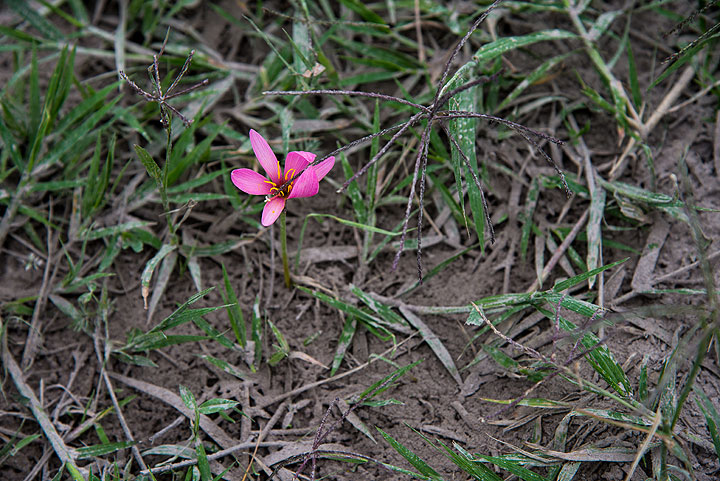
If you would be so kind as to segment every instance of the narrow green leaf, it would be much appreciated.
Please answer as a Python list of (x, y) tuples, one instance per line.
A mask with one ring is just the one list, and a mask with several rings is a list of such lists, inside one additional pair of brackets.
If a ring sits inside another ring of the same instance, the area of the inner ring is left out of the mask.
[(640, 373), (638, 381), (638, 400), (641, 402), (645, 402), (648, 397), (648, 373), (647, 369), (649, 357), (649, 354), (646, 353), (643, 357), (640, 369)]
[[(308, 26), (305, 22), (295, 20), (292, 25), (292, 37), (289, 41), (293, 48), (294, 56), (294, 65), (297, 72), (305, 72), (313, 68), (315, 55)], [(302, 15), (301, 11), (296, 14)]]
[(628, 61), (629, 77), (629, 81), (633, 103), (636, 107), (642, 105), (642, 94), (639, 86), (637, 69), (630, 41), (626, 42), (626, 43), (626, 52)]
[(205, 415), (212, 414), (225, 411), (233, 408), (239, 404), (239, 402), (227, 399), (218, 398), (214, 398), (206, 401), (201, 404), (198, 408), (198, 412)]
[[(357, 181), (353, 180), (348, 186), (347, 190), (347, 194), (350, 199), (358, 225), (363, 225), (367, 220), (368, 211), (359, 188)], [(344, 153), (339, 154), (340, 159), (344, 174), (346, 179), (350, 179), (354, 174), (354, 173)]]
[(21, 17), (31, 25), (32, 25), (35, 30), (42, 33), (47, 39), (56, 40), (60, 40), (64, 37), (61, 32), (54, 25), (32, 8), (28, 2), (19, 0), (7, 0), (8, 5)]
[(521, 259), (524, 261), (526, 257), (529, 239), (533, 224), (532, 220), (534, 212), (538, 202), (539, 192), (539, 182), (537, 177), (534, 177), (528, 190), (525, 205), (521, 214), (521, 230), (520, 247)]
[(202, 442), (200, 439), (196, 439), (195, 444), (195, 449), (198, 462), (198, 467), (200, 474), (200, 481), (212, 481), (212, 476), (207, 455)]
[(518, 362), (513, 359), (498, 348), (498, 347), (488, 344), (483, 344), (482, 349), (498, 364), (505, 369), (515, 374), (518, 370)]
[(720, 435), (718, 430), (720, 426), (720, 415), (712, 402), (709, 398), (695, 382), (693, 388), (697, 397), (696, 402), (701, 410), (705, 418), (708, 431), (712, 440), (715, 450), (717, 456), (720, 460)]
[(191, 321), (194, 317), (201, 316), (221, 308), (217, 307), (194, 309), (189, 309), (189, 306), (198, 301), (215, 288), (213, 286), (193, 295), (170, 315), (153, 328), (148, 332), (161, 332), (184, 323)]
[(357, 326), (357, 321), (355, 317), (349, 314), (346, 318), (342, 331), (338, 340), (338, 345), (334, 354), (331, 369), (330, 376), (333, 377), (341, 365), (345, 355), (352, 342)]
[(181, 384), (179, 386), (179, 390), (180, 396), (184, 403), (186, 407), (194, 412), (196, 412), (198, 408), (196, 399), (192, 392), (185, 386)]
[[(459, 172), (463, 172), (475, 228), (481, 250), (484, 251), (486, 213), (484, 208), (482, 187), (477, 185), (475, 181), (480, 179), (476, 149), (476, 129), (477, 121), (473, 118), (460, 118), (448, 121), (448, 131), (455, 138), (451, 143), (451, 156), (458, 192), (463, 193), (462, 185), (458, 181), (460, 176)], [(478, 111), (478, 107), (475, 94), (477, 86), (462, 92), (450, 99), (449, 104), (452, 109), (472, 111)], [(455, 82), (462, 82), (463, 78), (459, 77)], [(449, 84), (448, 88), (453, 88), (457, 85)], [(460, 204), (464, 206), (462, 198)]]
[[(672, 73), (692, 59), (695, 55), (698, 52), (710, 42), (720, 37), (720, 32), (707, 36), (693, 46), (684, 50), (672, 64), (656, 78), (648, 88), (648, 90), (653, 88), (665, 79)], [(716, 23), (711, 29), (716, 30), (720, 27), (720, 23)], [(708, 33), (709, 29), (704, 35)]]
[(156, 333), (149, 333), (141, 335), (133, 339), (131, 343), (127, 347), (127, 349), (139, 352), (143, 352), (161, 349), (169, 346), (202, 341), (212, 339), (208, 336), (194, 335), (169, 335), (162, 332)]
[(216, 358), (212, 356), (208, 355), (200, 355), (199, 357), (212, 364), (227, 373), (239, 379), (243, 380), (247, 380), (247, 375), (238, 368), (232, 364), (224, 360)]
[[(502, 478), (488, 468), (463, 454), (457, 454), (442, 442), (438, 440), (437, 443), (442, 449), (445, 456), (464, 471), (476, 479), (482, 481), (502, 481)], [(423, 435), (417, 431), (416, 431), (419, 434), (429, 443), (431, 442)]]
[(317, 298), (331, 307), (341, 310), (346, 313), (354, 316), (359, 320), (363, 322), (370, 328), (379, 329), (381, 333), (385, 334), (390, 339), (392, 336), (385, 326), (386, 324), (383, 320), (368, 313), (340, 299), (333, 298), (321, 292), (311, 290), (302, 286), (297, 286), (298, 289)]
[(396, 313), (388, 306), (376, 300), (356, 286), (350, 283), (350, 291), (356, 296), (365, 304), (389, 324), (397, 324), (399, 329), (408, 325), (406, 321)]
[(394, 449), (414, 467), (422, 474), (433, 480), (442, 481), (443, 478), (431, 467), (423, 460), (412, 451), (405, 446), (390, 435), (378, 427), (376, 428), (388, 443)]
[(133, 446), (137, 444), (136, 442), (112, 442), (114, 443), (103, 444), (79, 448), (77, 449), (78, 459), (92, 459), (119, 451)]
[(231, 326), (237, 341), (240, 346), (245, 347), (247, 341), (246, 326), (244, 318), (235, 292), (230, 282), (224, 263), (221, 263), (222, 268), (225, 292), (224, 301), (227, 305), (227, 311)]
[[(227, 349), (234, 350), (235, 346), (231, 341), (224, 336), (225, 335), (210, 325), (204, 318), (200, 316), (193, 317), (193, 323), (207, 334), (209, 338), (217, 342), (221, 345)], [(226, 307), (227, 306), (217, 306), (218, 309)]]
[(478, 63), (487, 62), (511, 50), (527, 46), (540, 41), (561, 40), (577, 37), (574, 33), (568, 31), (556, 29), (535, 32), (524, 36), (518, 36), (504, 37), (484, 45), (475, 53), (473, 57)]
[(572, 481), (579, 469), (582, 463), (578, 461), (571, 461), (563, 464), (557, 476), (556, 481)]
[(512, 461), (501, 457), (489, 456), (481, 454), (477, 454), (476, 457), (482, 459), (495, 465), (515, 475), (524, 481), (546, 481), (544, 477), (526, 468), (516, 461)]
[(552, 291), (558, 293), (570, 288), (598, 274), (599, 273), (612, 268), (625, 262), (631, 258), (627, 257), (618, 261), (599, 267), (576, 276), (575, 277), (558, 282), (554, 285)]
[(382, 393), (391, 388), (395, 381), (408, 372), (408, 371), (422, 362), (422, 360), (418, 360), (408, 365), (399, 368), (378, 381), (377, 381), (367, 388), (360, 394), (354, 398), (358, 400), (362, 399), (363, 403), (368, 402)]
[[(633, 395), (632, 386), (627, 376), (606, 345), (600, 343), (600, 339), (592, 332), (582, 333), (581, 342), (582, 346), (586, 349), (594, 349), (586, 355), (587, 361), (603, 378), (613, 390), (625, 397), (631, 398)], [(560, 328), (571, 332), (577, 329), (576, 325), (562, 316), (538, 306), (536, 308), (551, 320), (557, 319)], [(556, 300), (553, 305), (558, 305)], [(568, 297), (563, 299), (564, 302)]]
[(157, 265), (168, 255), (176, 250), (177, 246), (168, 244), (164, 244), (154, 257), (148, 261), (141, 275), (141, 282), (143, 298), (146, 299), (149, 292), (149, 287), (152, 276)]
[(31, 134), (28, 141), (32, 144), (35, 140), (35, 136), (39, 134), (38, 130), (41, 122), (41, 108), (40, 103), (41, 97), (39, 85), (39, 76), (37, 56), (37, 49), (35, 44), (33, 44), (31, 63), (30, 81), (29, 104), (29, 115), (30, 113), (28, 130)]
[(549, 70), (559, 63), (564, 61), (571, 53), (566, 53), (568, 54), (559, 55), (552, 57), (544, 62), (534, 70), (525, 76), (522, 80), (495, 109), (495, 112), (499, 112), (505, 108), (529, 87), (543, 78), (544, 78)]
[(385, 26), (385, 22), (381, 16), (371, 10), (365, 3), (358, 0), (341, 0), (341, 2), (344, 6), (358, 14), (363, 19), (368, 22), (380, 24)]
[(161, 169), (147, 151), (142, 147), (136, 144), (135, 143), (134, 148), (140, 160), (141, 160), (151, 178), (155, 180), (159, 188), (163, 189), (163, 178)]

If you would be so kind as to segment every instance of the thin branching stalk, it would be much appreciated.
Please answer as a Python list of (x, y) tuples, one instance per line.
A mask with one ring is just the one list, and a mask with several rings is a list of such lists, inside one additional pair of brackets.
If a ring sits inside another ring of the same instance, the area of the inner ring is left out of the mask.
[(172, 114), (176, 115), (188, 127), (192, 124), (192, 120), (187, 118), (177, 109), (168, 103), (169, 100), (200, 88), (208, 84), (209, 80), (205, 79), (199, 83), (178, 92), (173, 92), (189, 68), (195, 51), (193, 50), (189, 53), (180, 71), (166, 91), (162, 91), (159, 69), (159, 58), (163, 55), (169, 34), (169, 30), (158, 54), (153, 55), (153, 61), (148, 68), (148, 73), (152, 87), (152, 92), (145, 91), (135, 83), (121, 70), (119, 74), (131, 87), (135, 92), (149, 102), (154, 102), (158, 104), (160, 111), (160, 121), (166, 133), (165, 161), (161, 172), (162, 180), (158, 183), (164, 212), (169, 231), (171, 242), (176, 245), (178, 241), (176, 233), (177, 227), (173, 222), (167, 190), (169, 181), (169, 170), (173, 150), (172, 139)]

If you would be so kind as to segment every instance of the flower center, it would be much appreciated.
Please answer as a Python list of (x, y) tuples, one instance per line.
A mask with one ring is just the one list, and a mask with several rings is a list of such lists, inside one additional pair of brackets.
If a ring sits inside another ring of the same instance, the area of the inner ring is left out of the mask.
[(281, 182), (277, 184), (270, 182), (272, 185), (270, 192), (268, 196), (268, 200), (275, 197), (282, 197), (287, 198), (291, 193), (294, 182), (288, 182), (294, 179), (295, 169), (290, 169), (285, 173), (285, 177), (283, 180), (281, 176)]

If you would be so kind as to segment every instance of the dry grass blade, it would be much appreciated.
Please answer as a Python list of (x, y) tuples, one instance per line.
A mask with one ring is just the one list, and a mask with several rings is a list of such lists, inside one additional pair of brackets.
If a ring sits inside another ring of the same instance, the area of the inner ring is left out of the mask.
[[(159, 400), (174, 408), (190, 420), (194, 419), (195, 413), (186, 407), (180, 396), (162, 387), (149, 383), (124, 376), (120, 374), (112, 372), (108, 372), (109, 376), (135, 389)], [(213, 422), (208, 416), (200, 414), (199, 427), (206, 433), (220, 446), (225, 449), (232, 447), (235, 443), (231, 436)]]
[(650, 443), (659, 427), (662, 420), (662, 416), (660, 410), (660, 406), (658, 406), (653, 423), (647, 436), (638, 450), (631, 466), (627, 471), (625, 481), (631, 481), (633, 475), (643, 456), (649, 447)]
[(88, 473), (86, 469), (78, 467), (75, 462), (77, 455), (74, 449), (67, 446), (57, 431), (50, 418), (32, 389), (26, 382), (22, 371), (7, 347), (6, 337), (3, 335), (2, 356), (3, 364), (9, 373), (19, 393), (28, 400), (28, 404), (30, 409), (57, 456), (70, 472), (73, 477), (80, 476), (85, 479)]
[(462, 379), (452, 357), (436, 334), (417, 316), (405, 307), (401, 306), (399, 310), (412, 326), (416, 328), (420, 333), (424, 340), (428, 344), (445, 368), (461, 388), (463, 384)]

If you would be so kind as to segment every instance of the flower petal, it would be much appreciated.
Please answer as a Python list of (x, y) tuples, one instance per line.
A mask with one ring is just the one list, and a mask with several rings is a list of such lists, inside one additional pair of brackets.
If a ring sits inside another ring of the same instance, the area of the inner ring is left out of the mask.
[(267, 202), (264, 207), (262, 215), (261, 222), (263, 226), (269, 226), (275, 222), (282, 212), (285, 207), (286, 199), (282, 197), (275, 197)]
[(319, 190), (319, 182), (314, 169), (309, 168), (293, 182), (292, 188), (287, 198), (297, 198), (310, 197), (316, 195)]
[(292, 178), (294, 178), (314, 160), (315, 154), (299, 151), (293, 151), (288, 153), (285, 162), (284, 175), (282, 181), (284, 182)]
[(329, 171), (333, 168), (335, 160), (335, 156), (331, 156), (324, 160), (318, 164), (312, 167), (315, 171), (319, 182), (321, 180), (329, 173)]
[(231, 180), (236, 187), (247, 194), (256, 195), (269, 195), (272, 185), (269, 180), (253, 170), (242, 168), (244, 169), (236, 169), (231, 172)]
[(261, 135), (254, 130), (250, 129), (249, 135), (253, 151), (257, 159), (271, 180), (277, 184), (280, 179), (280, 166), (276, 156), (275, 155), (267, 142)]

